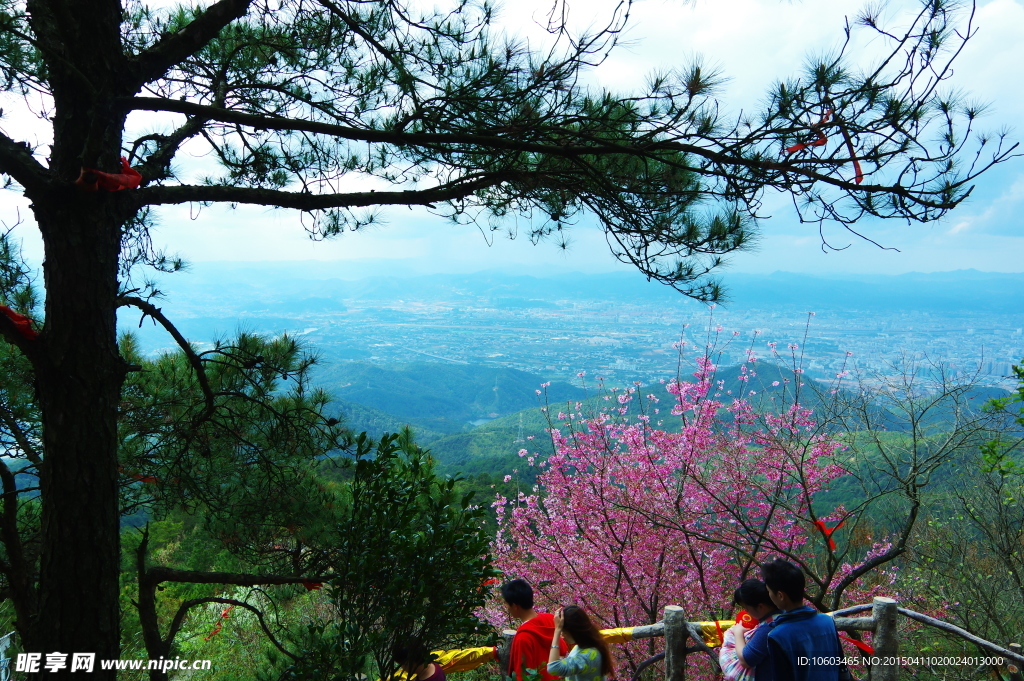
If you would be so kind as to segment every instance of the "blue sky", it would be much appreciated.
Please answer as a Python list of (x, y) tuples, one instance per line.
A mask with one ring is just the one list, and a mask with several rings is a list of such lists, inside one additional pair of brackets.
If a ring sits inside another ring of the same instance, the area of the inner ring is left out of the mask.
[[(228, 260), (394, 260), (395, 268), (459, 272), (498, 267), (532, 273), (626, 269), (612, 259), (600, 231), (583, 223), (573, 231), (568, 253), (548, 244), (533, 246), (526, 240), (487, 239), (471, 227), (455, 227), (420, 210), (395, 209), (385, 212), (386, 226), (324, 243), (309, 242), (295, 213), (257, 208), (191, 210), (179, 207), (162, 210), (153, 241), (193, 261)], [(729, 78), (721, 97), (729, 112), (752, 108), (773, 80), (796, 74), (808, 55), (825, 53), (840, 43), (845, 16), (853, 17), (864, 3), (844, 0), (698, 0), (694, 2), (641, 0), (635, 6), (627, 44), (593, 74), (595, 80), (612, 89), (628, 89), (642, 73), (678, 67), (698, 55)], [(768, 196), (770, 219), (762, 221), (759, 250), (732, 257), (730, 269), (739, 272), (768, 272), (779, 270), (808, 273), (940, 271), (967, 268), (992, 271), (1024, 271), (1024, 159), (1015, 159), (983, 176), (973, 198), (941, 222), (927, 225), (873, 224), (862, 226), (873, 239), (894, 250), (884, 250), (839, 231), (828, 233), (829, 242), (850, 248), (823, 253), (816, 226), (798, 224), (783, 198)], [(975, 19), (978, 33), (959, 60), (953, 84), (992, 106), (982, 125), (995, 130), (1011, 127), (1024, 119), (1024, 0), (992, 0), (979, 3)], [(541, 44), (543, 38), (534, 21), (543, 18), (549, 1), (521, 0), (501, 12), (502, 25)], [(569, 20), (579, 28), (611, 8), (611, 1), (571, 2), (580, 9)], [(10, 225), (18, 209), (27, 217), (26, 207), (9, 194), (0, 208), (0, 215)], [(30, 230), (21, 229), (27, 253), (35, 260), (41, 259), (41, 250)], [(16, 134), (24, 117), (9, 113), (1, 123), (7, 132)], [(895, 17), (916, 3), (895, 0), (887, 13)], [(869, 42), (859, 47), (869, 54), (878, 45)]]

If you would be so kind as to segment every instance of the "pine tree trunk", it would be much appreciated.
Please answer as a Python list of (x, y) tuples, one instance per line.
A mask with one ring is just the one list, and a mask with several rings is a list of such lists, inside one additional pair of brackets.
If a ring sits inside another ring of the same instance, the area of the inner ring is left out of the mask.
[(88, 192), (72, 184), (84, 166), (116, 173), (125, 118), (114, 103), (126, 86), (121, 81), (125, 62), (120, 39), (121, 3), (117, 0), (63, 1), (27, 0), (26, 7), (49, 70), (49, 82), (53, 96), (53, 140), (48, 166), (54, 180), (50, 189), (32, 196), (33, 210), (44, 242), (45, 326), (34, 362), (43, 430), (44, 464), (40, 475), (42, 515), (38, 613), (28, 627), (26, 651), (68, 654), (66, 669), (41, 673), (40, 678), (81, 678), (82, 670), (71, 674), (72, 653), (96, 653), (96, 664), (92, 678), (115, 679), (115, 671), (101, 671), (99, 660), (118, 658), (120, 641), (119, 602), (120, 546), (117, 477), (117, 413), (126, 367), (118, 352), (116, 318), (121, 228), (134, 209), (121, 193)]
[(115, 674), (99, 670), (99, 660), (119, 657), (119, 572), (120, 564), (117, 474), (117, 410), (126, 367), (118, 352), (116, 325), (117, 278), (121, 222), (115, 196), (104, 192), (88, 193), (73, 189), (64, 201), (55, 200), (54, 205), (34, 206), (45, 242), (46, 328), (41, 340), (44, 349), (37, 370), (37, 388), (42, 412), (45, 459), (41, 478), (42, 514), (42, 542), (38, 617), (31, 627), (26, 651), (68, 653), (68, 669), (44, 675), (49, 679), (70, 674), (71, 653), (96, 653), (96, 675), (113, 679)]

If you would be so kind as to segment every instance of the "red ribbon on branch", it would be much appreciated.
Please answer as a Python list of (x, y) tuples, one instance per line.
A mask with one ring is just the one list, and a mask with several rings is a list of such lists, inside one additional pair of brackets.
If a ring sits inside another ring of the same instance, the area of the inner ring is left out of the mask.
[(874, 648), (865, 642), (854, 639), (843, 634), (838, 634), (839, 638), (853, 644), (858, 648), (865, 652), (868, 655), (874, 655)]
[(31, 319), (16, 312), (6, 305), (0, 305), (0, 313), (7, 317), (15, 326), (20, 335), (27, 340), (35, 340), (39, 334), (33, 329)]
[[(820, 120), (809, 127), (816, 135), (816, 140), (792, 145), (783, 150), (785, 154), (792, 154), (810, 147), (825, 145), (828, 138), (820, 128), (832, 118), (833, 109), (828, 109)], [(855, 173), (854, 181), (858, 184), (862, 183), (864, 178), (861, 166), (857, 157), (851, 136), (847, 130), (836, 121), (850, 155)]]
[(844, 526), (845, 520), (841, 521), (833, 528), (828, 528), (823, 520), (814, 520), (814, 525), (818, 527), (827, 539), (830, 550), (834, 552), (836, 549), (836, 545), (831, 535), (837, 530)]
[(83, 167), (75, 185), (87, 191), (96, 191), (100, 189), (111, 192), (126, 189), (135, 189), (139, 187), (143, 176), (130, 166), (127, 158), (121, 156), (121, 173), (110, 173)]
[(827, 136), (819, 128), (829, 121), (833, 112), (829, 108), (818, 122), (809, 128), (818, 136), (815, 140), (808, 142), (795, 144), (785, 149), (785, 153), (789, 154), (797, 152), (812, 146), (823, 146), (827, 141)]
[(236, 606), (230, 605), (223, 610), (218, 621), (213, 629), (208, 636), (203, 639), (206, 641), (210, 641), (212, 637), (221, 631), (224, 622), (229, 616), (231, 610)]
[(118, 466), (118, 471), (134, 480), (145, 483), (152, 484), (158, 482), (158, 478), (154, 476), (140, 473), (128, 473), (123, 466)]

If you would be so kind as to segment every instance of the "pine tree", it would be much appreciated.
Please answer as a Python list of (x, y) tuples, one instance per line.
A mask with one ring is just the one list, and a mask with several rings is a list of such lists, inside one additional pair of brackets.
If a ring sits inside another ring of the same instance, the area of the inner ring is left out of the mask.
[[(101, 659), (118, 657), (118, 412), (126, 377), (136, 368), (119, 352), (116, 311), (130, 305), (173, 329), (131, 277), (140, 267), (175, 267), (149, 245), (147, 229), (159, 206), (188, 203), (256, 204), (305, 211), (312, 235), (325, 238), (375, 221), (377, 207), (419, 205), (456, 220), (498, 228), (504, 216), (527, 216), (532, 239), (555, 238), (584, 214), (598, 219), (616, 256), (693, 297), (710, 300), (721, 294), (711, 274), (723, 255), (748, 246), (764, 191), (787, 191), (806, 222), (837, 221), (851, 229), (862, 215), (925, 221), (940, 217), (964, 199), (977, 175), (1012, 152), (999, 136), (970, 148), (977, 110), (941, 92), (968, 28), (956, 32), (950, 3), (928, 0), (906, 31), (888, 32), (870, 15), (859, 22), (891, 45), (890, 56), (868, 71), (853, 67), (844, 52), (771, 89), (760, 113), (731, 123), (714, 98), (715, 78), (698, 64), (652, 79), (644, 90), (621, 95), (586, 86), (580, 75), (614, 48), (628, 15), (626, 3), (602, 31), (573, 37), (557, 22), (549, 27), (558, 44), (544, 55), (491, 35), (492, 8), (458, 0), (437, 13), (397, 0), (219, 0), (203, 6), (155, 9), (138, 0), (0, 0), (0, 72), (6, 92), (41, 105), (52, 143), (33, 149), (33, 130), (5, 130), (0, 136), (0, 170), (10, 188), (26, 196), (44, 245), (45, 315), (35, 327), (15, 315), (0, 315), (0, 331), (31, 367), (40, 415), (41, 558), (38, 578), (10, 588), (23, 589), (25, 645), (40, 651), (96, 652)], [(210, 152), (204, 174), (186, 175), (173, 164), (184, 150)]]

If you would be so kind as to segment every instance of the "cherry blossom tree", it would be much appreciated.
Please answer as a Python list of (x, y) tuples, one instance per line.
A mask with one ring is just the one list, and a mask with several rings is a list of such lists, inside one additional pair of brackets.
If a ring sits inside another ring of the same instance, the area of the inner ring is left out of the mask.
[[(497, 566), (509, 574), (526, 578), (552, 603), (579, 603), (609, 628), (658, 622), (665, 604), (682, 605), (691, 619), (715, 619), (729, 615), (733, 590), (743, 578), (757, 575), (757, 564), (778, 554), (802, 564), (811, 574), (807, 591), (817, 606), (826, 606), (826, 595), (852, 573), (890, 548), (883, 542), (862, 547), (855, 560), (826, 569), (837, 548), (832, 532), (848, 515), (842, 506), (824, 509), (813, 498), (846, 471), (839, 458), (844, 445), (815, 422), (809, 410), (795, 403), (777, 412), (756, 410), (748, 395), (726, 402), (710, 359), (700, 359), (694, 380), (666, 383), (667, 395), (643, 394), (635, 387), (613, 393), (613, 407), (586, 418), (581, 405), (557, 415), (562, 427), (552, 430), (554, 453), (547, 459), (532, 494), (521, 493), (517, 499), (498, 498)], [(623, 660), (631, 670), (649, 654), (650, 642), (622, 647)], [(662, 400), (671, 401), (670, 414), (680, 420), (674, 429), (659, 421)], [(853, 581), (843, 589), (858, 602), (872, 590)], [(872, 587), (892, 585), (884, 574)]]

